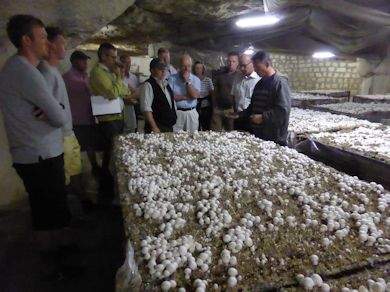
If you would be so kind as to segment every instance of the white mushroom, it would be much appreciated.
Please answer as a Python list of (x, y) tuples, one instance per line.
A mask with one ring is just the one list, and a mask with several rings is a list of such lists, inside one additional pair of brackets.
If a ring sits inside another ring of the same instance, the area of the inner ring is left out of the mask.
[(231, 276), (228, 278), (227, 285), (228, 283), (228, 287), (235, 287), (237, 285), (237, 281), (236, 277)]

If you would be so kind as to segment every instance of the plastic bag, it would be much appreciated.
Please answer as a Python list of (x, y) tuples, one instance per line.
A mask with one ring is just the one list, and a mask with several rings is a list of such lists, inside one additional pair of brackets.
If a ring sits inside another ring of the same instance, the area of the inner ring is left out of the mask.
[(134, 250), (131, 243), (128, 240), (126, 251), (126, 258), (124, 263), (118, 270), (116, 274), (116, 292), (130, 292), (141, 291), (142, 278), (139, 273), (138, 268), (135, 261), (134, 254)]

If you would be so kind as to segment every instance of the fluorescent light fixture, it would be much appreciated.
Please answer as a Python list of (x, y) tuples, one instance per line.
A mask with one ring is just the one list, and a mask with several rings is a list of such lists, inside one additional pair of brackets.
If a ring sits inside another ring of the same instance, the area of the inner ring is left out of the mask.
[(251, 17), (243, 18), (237, 21), (236, 25), (241, 28), (246, 28), (262, 26), (271, 25), (276, 23), (280, 20), (278, 17), (269, 15), (265, 15), (263, 16)]
[(253, 46), (249, 46), (244, 52), (245, 55), (250, 55), (254, 54), (255, 50), (254, 52), (254, 47)]
[(332, 53), (328, 51), (322, 51), (320, 52), (316, 52), (311, 56), (314, 58), (323, 59), (335, 57), (336, 56)]

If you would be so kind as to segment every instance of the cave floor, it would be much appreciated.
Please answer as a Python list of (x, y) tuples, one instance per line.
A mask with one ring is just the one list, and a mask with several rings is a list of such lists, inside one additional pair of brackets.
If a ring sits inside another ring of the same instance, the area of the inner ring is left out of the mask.
[(34, 244), (28, 203), (24, 202), (11, 210), (0, 211), (0, 292), (13, 292), (46, 291), (55, 292), (70, 291), (74, 292), (83, 291), (102, 291), (106, 292), (115, 290), (115, 275), (118, 269), (124, 261), (124, 248), (122, 218), (120, 209), (117, 205), (95, 210), (86, 215), (82, 215), (82, 219), (74, 223), (76, 242), (80, 247), (80, 251), (71, 255), (66, 261), (69, 265), (79, 266), (83, 267), (83, 273), (62, 279), (42, 280), (40, 274), (42, 264), (40, 260), (39, 252)]

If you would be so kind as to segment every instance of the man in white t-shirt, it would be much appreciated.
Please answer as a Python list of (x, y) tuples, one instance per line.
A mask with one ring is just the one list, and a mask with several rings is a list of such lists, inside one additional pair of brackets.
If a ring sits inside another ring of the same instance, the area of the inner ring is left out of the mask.
[(130, 96), (134, 103), (132, 104), (126, 104), (124, 107), (124, 133), (132, 133), (136, 132), (137, 128), (137, 122), (135, 109), (134, 105), (138, 104), (139, 94), (139, 88), (140, 84), (139, 80), (139, 76), (136, 75), (130, 72), (131, 64), (131, 58), (129, 54), (124, 54), (120, 56), (120, 60), (123, 66), (123, 72), (122, 79), (125, 84), (130, 90)]

